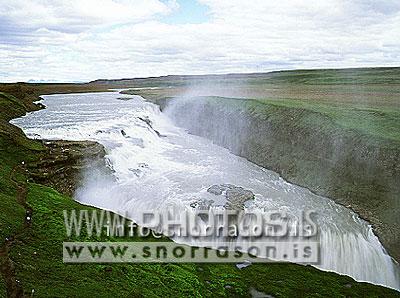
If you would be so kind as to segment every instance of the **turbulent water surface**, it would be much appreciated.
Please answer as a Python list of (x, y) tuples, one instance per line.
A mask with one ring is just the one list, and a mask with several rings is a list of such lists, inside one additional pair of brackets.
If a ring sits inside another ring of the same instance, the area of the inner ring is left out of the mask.
[[(286, 182), (275, 173), (257, 166), (202, 138), (191, 135), (177, 126), (154, 105), (145, 101), (140, 96), (125, 96), (114, 92), (42, 96), (47, 109), (32, 113), (13, 121), (32, 137), (51, 139), (84, 140), (96, 140), (105, 146), (108, 160), (114, 171), (115, 179), (103, 179), (99, 182), (88, 172), (85, 186), (77, 192), (76, 199), (84, 203), (119, 212), (126, 211), (130, 218), (138, 221), (141, 210), (160, 210), (171, 205), (179, 209), (190, 209), (193, 203), (214, 197), (206, 191), (211, 185), (228, 183), (253, 191), (256, 199), (246, 202), (245, 208), (264, 210), (282, 210), (295, 217), (303, 210), (315, 210), (318, 215), (317, 224), (321, 231), (319, 240), (321, 244), (321, 264), (316, 267), (350, 275), (358, 280), (367, 281), (400, 289), (399, 268), (386, 253), (370, 226), (351, 211), (326, 198), (313, 194), (306, 189)], [(190, 244), (202, 245), (192, 239)]]

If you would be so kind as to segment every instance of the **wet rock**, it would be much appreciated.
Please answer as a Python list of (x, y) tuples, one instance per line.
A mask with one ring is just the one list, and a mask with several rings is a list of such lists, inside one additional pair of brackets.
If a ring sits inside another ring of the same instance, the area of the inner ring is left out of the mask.
[(115, 99), (119, 100), (123, 100), (126, 101), (134, 99), (133, 97), (119, 97)]
[(208, 192), (215, 195), (221, 195), (223, 192), (223, 188), (219, 185), (215, 185), (211, 186), (211, 187), (207, 189)]
[(28, 179), (33, 182), (49, 186), (66, 195), (72, 196), (75, 191), (83, 182), (82, 175), (87, 169), (92, 168), (98, 169), (105, 172), (112, 172), (107, 166), (104, 156), (106, 154), (103, 146), (96, 142), (88, 141), (43, 141), (46, 150), (37, 162), (28, 164)]
[(165, 137), (165, 135), (163, 135), (158, 131), (154, 129), (153, 130), (157, 135), (159, 137)]
[(198, 200), (191, 203), (190, 202), (190, 207), (202, 210), (207, 210), (211, 207), (214, 202), (213, 200)]
[(153, 128), (152, 123), (152, 122), (149, 118), (148, 116), (144, 117), (138, 117), (138, 119), (142, 121), (147, 124), (147, 125), (152, 131), (156, 133), (158, 137), (166, 137), (160, 133), (160, 132)]
[(228, 209), (240, 210), (244, 208), (244, 202), (254, 199), (254, 193), (249, 190), (230, 184), (222, 184), (220, 185), (214, 185), (210, 187), (207, 191), (212, 194), (217, 195), (221, 195), (225, 194), (226, 200), (227, 198), (227, 202), (224, 207)]
[(139, 169), (129, 168), (129, 171), (136, 175), (138, 177), (142, 176), (142, 171)]
[[(210, 209), (214, 202), (213, 200), (204, 200), (200, 199), (190, 203), (190, 207), (201, 211), (205, 211)], [(207, 221), (208, 218), (206, 214), (202, 214), (203, 213), (199, 214), (199, 216), (202, 220)]]
[(239, 187), (232, 189), (228, 189), (226, 192), (226, 196), (228, 200), (227, 205), (226, 203), (226, 208), (230, 209), (234, 209), (236, 210), (245, 208), (243, 207), (244, 203), (249, 200), (253, 200), (254, 199), (254, 195), (252, 192), (241, 187)]
[(152, 128), (152, 122), (149, 118), (148, 116), (144, 117), (138, 117), (138, 119), (144, 122), (149, 126)]

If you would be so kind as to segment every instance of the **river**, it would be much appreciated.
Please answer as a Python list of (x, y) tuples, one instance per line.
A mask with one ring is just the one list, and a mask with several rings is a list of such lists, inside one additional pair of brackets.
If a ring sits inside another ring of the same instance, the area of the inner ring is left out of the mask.
[[(114, 171), (114, 179), (98, 177), (92, 173), (86, 173), (85, 186), (77, 191), (75, 198), (84, 204), (91, 205), (126, 214), (130, 218), (140, 223), (140, 211), (145, 210), (161, 210), (167, 206), (173, 206), (181, 210), (190, 209), (193, 203), (212, 199), (214, 195), (206, 191), (210, 186), (228, 183), (252, 191), (255, 195), (255, 199), (246, 202), (244, 208), (255, 210), (280, 210), (296, 218), (302, 210), (314, 210), (318, 216), (316, 222), (320, 231), (319, 240), (321, 247), (321, 262), (315, 267), (348, 275), (360, 281), (366, 281), (400, 289), (399, 267), (385, 251), (378, 239), (374, 234), (370, 225), (349, 209), (335, 203), (331, 200), (314, 194), (304, 188), (288, 183), (274, 172), (262, 168), (203, 138), (189, 134), (161, 112), (157, 106), (144, 100), (138, 96), (121, 95), (117, 92), (52, 95), (41, 96), (46, 109), (31, 113), (21, 118), (15, 119), (11, 122), (22, 128), (27, 135), (34, 138), (76, 140), (94, 140), (105, 146), (107, 161)], [(197, 239), (184, 240), (193, 245), (201, 245)], [(215, 207), (223, 206), (224, 202), (213, 199)]]

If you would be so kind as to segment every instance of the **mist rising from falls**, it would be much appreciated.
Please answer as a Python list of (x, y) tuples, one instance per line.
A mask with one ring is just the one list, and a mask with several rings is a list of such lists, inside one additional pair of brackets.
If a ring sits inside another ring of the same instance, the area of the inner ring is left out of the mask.
[[(320, 230), (321, 254), (322, 259), (319, 268), (347, 274), (359, 280), (369, 281), (399, 289), (399, 272), (397, 266), (386, 253), (369, 225), (354, 213), (326, 198), (318, 196), (305, 189), (286, 182), (275, 173), (259, 167), (200, 137), (188, 134), (185, 130), (174, 125), (155, 105), (145, 102), (140, 97), (133, 97), (129, 100), (117, 100), (122, 95), (115, 93), (95, 93), (89, 94), (59, 95), (44, 96), (47, 109), (36, 112), (14, 121), (18, 125), (29, 135), (48, 139), (95, 140), (104, 145), (107, 152), (107, 159), (114, 172), (114, 177), (95, 176), (94, 172), (86, 173), (86, 182), (84, 187), (78, 191), (76, 198), (82, 203), (103, 208), (127, 215), (138, 222), (142, 211), (161, 210), (171, 206), (178, 210), (191, 210), (191, 203), (206, 200), (215, 200), (215, 196), (206, 191), (212, 185), (229, 183), (252, 191), (255, 195), (255, 199), (246, 203), (245, 208), (255, 210), (278, 210), (286, 213), (295, 218), (305, 209), (314, 210), (318, 214), (317, 223)], [(213, 123), (215, 112), (195, 109), (189, 105), (184, 108), (178, 105), (175, 110), (168, 109), (166, 113), (175, 119), (190, 119), (200, 128)], [(227, 127), (213, 127), (209, 134), (218, 134), (224, 142), (240, 145), (241, 140), (234, 139), (235, 131)], [(197, 245), (203, 244), (194, 238), (177, 238), (176, 241)], [(246, 130), (246, 121), (238, 118), (238, 124)], [(245, 239), (239, 237), (234, 241), (246, 245)], [(215, 246), (224, 239), (216, 237), (213, 240)], [(212, 208), (220, 208), (224, 202)]]
[(217, 103), (222, 99), (220, 98), (197, 96), (193, 97), (189, 96), (183, 96), (169, 102), (164, 111), (167, 116), (174, 121), (177, 126), (185, 128), (191, 133), (211, 140), (215, 143), (228, 149), (239, 156), (247, 139), (250, 134), (250, 125), (248, 117), (240, 107), (234, 105), (227, 107), (222, 106)]

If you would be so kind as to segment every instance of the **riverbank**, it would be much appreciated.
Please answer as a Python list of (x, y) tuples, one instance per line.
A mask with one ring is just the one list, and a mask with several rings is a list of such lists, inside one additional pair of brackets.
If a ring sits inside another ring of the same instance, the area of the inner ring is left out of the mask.
[[(292, 264), (261, 264), (239, 269), (233, 264), (114, 264), (110, 265), (94, 264), (83, 264), (69, 265), (62, 263), (61, 253), (62, 242), (66, 239), (63, 220), (63, 210), (96, 210), (73, 201), (70, 197), (42, 184), (47, 184), (65, 193), (71, 193), (74, 187), (69, 187), (76, 179), (72, 170), (87, 153), (82, 152), (82, 143), (71, 143), (59, 142), (47, 144), (37, 141), (27, 139), (21, 130), (8, 123), (10, 119), (21, 116), (31, 110), (32, 102), (38, 99), (31, 95), (22, 100), (7, 94), (1, 94), (0, 134), (1, 186), (0, 201), (2, 213), (0, 218), (2, 247), (7, 247), (1, 255), (2, 272), (6, 274), (2, 279), (7, 282), (0, 283), (0, 293), (4, 294), (8, 290), (11, 294), (16, 289), (26, 295), (51, 296), (91, 296), (95, 293), (104, 296), (120, 295), (125, 296), (185, 295), (208, 296), (249, 296), (252, 290), (275, 296), (311, 295), (316, 294), (335, 297), (342, 295), (358, 297), (369, 295), (390, 297), (398, 296), (398, 292), (383, 287), (357, 282), (350, 278), (333, 273), (320, 271), (312, 267)], [(94, 150), (89, 151), (91, 156), (100, 157), (102, 153), (96, 144), (92, 144)], [(65, 176), (63, 180), (45, 179), (49, 177), (57, 178), (60, 172)], [(100, 240), (96, 238), (81, 237), (77, 241)], [(71, 181), (67, 186), (61, 181)], [(46, 172), (54, 175), (43, 175)]]
[[(361, 130), (339, 124), (320, 108), (313, 110), (309, 107), (290, 105), (290, 101), (276, 102), (215, 97), (198, 97), (189, 99), (176, 100), (167, 110), (171, 117), (181, 126), (187, 128), (189, 132), (210, 139), (217, 144), (231, 150), (234, 154), (242, 156), (259, 165), (277, 172), (288, 181), (308, 188), (317, 194), (332, 198), (337, 202), (353, 210), (366, 220), (373, 224), (375, 231), (390, 254), (398, 260), (400, 255), (400, 241), (398, 231), (400, 224), (399, 214), (400, 206), (399, 198), (400, 187), (397, 183), (400, 179), (400, 143), (397, 139), (395, 126), (391, 137), (384, 137), (377, 133), (379, 127), (370, 132), (371, 126)], [(352, 114), (347, 108), (348, 119), (352, 124), (356, 121), (374, 121), (375, 111), (357, 111)], [(390, 120), (390, 116), (383, 115)], [(189, 114), (188, 111), (197, 111)], [(393, 126), (399, 125), (396, 121)], [(394, 119), (400, 118), (396, 115)]]
[(292, 183), (305, 187), (318, 194), (327, 197), (351, 209), (373, 225), (374, 230), (391, 256), (400, 262), (400, 187), (398, 182), (400, 178), (400, 68), (372, 68), (363, 69), (284, 71), (265, 74), (218, 76), (211, 80), (197, 78), (197, 85), (169, 79), (168, 83), (152, 85), (148, 83), (142, 87), (121, 92), (128, 94), (137, 94), (160, 105), (162, 109), (166, 109), (179, 125), (188, 129), (191, 133), (205, 137), (260, 166), (273, 170)]

